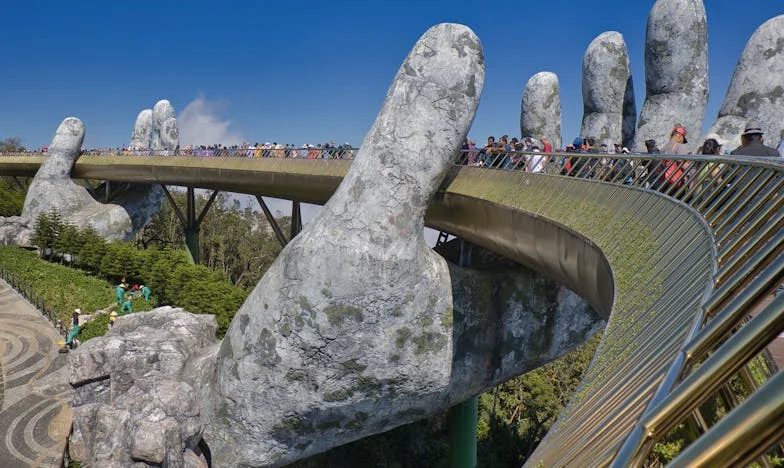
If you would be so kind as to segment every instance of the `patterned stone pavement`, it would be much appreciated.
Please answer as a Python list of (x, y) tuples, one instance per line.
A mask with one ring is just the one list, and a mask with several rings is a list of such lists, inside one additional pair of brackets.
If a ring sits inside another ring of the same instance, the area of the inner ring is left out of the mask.
[(58, 353), (58, 334), (44, 317), (4, 282), (0, 279), (0, 465), (4, 468), (27, 467), (59, 467), (62, 462), (62, 455), (71, 426), (70, 393), (66, 363), (67, 355)]

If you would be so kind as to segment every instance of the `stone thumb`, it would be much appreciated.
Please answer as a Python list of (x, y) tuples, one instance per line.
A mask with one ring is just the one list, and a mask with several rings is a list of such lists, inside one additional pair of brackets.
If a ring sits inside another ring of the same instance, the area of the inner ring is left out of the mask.
[(62, 121), (55, 134), (49, 147), (47, 155), (36, 176), (38, 178), (70, 178), (70, 173), (73, 165), (78, 158), (84, 138), (85, 130), (84, 125), (79, 118), (69, 117)]

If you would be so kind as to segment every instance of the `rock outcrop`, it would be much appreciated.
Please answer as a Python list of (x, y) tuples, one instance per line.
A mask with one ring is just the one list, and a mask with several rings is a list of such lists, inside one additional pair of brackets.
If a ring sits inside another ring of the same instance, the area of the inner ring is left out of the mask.
[(683, 125), (691, 138), (688, 145), (695, 148), (698, 144), (696, 136), (701, 132), (708, 95), (707, 54), (707, 31), (705, 10), (702, 0), (657, 0), (649, 15), (646, 32), (645, 51), (646, 98), (639, 117), (634, 147), (641, 152), (645, 150), (644, 140), (654, 139), (660, 144), (668, 140), (673, 127), (677, 123)]
[(708, 133), (716, 133), (726, 141), (725, 149), (733, 149), (741, 145), (740, 136), (748, 121), (754, 119), (760, 122), (767, 144), (775, 147), (784, 136), (784, 63), (784, 14), (769, 20), (759, 27), (749, 40), (739, 60), (717, 119)]
[(582, 73), (583, 116), (580, 135), (594, 138), (599, 142), (608, 143), (609, 148), (614, 143), (620, 143), (624, 146), (630, 146), (633, 140), (636, 115), (630, 62), (623, 36), (617, 32), (611, 31), (602, 33), (591, 42), (584, 55)]
[(538, 139), (543, 135), (548, 136), (554, 149), (560, 148), (562, 143), (562, 121), (559, 82), (556, 74), (549, 72), (539, 72), (530, 78), (526, 85), (522, 96), (521, 105), (520, 125), (522, 137), (530, 137)]
[(119, 317), (114, 326), (105, 336), (88, 340), (69, 355), (70, 381), (74, 391), (73, 413), (74, 423), (70, 446), (72, 457), (92, 466), (140, 466), (207, 467), (209, 452), (204, 449), (198, 389), (204, 372), (210, 372), (217, 346), (215, 335), (217, 324), (213, 315), (193, 315), (167, 306), (150, 311)]
[(34, 225), (33, 220), (17, 216), (10, 217), (0, 217), (0, 245), (16, 245), (22, 247), (32, 247), (31, 240), (34, 233), (33, 229)]

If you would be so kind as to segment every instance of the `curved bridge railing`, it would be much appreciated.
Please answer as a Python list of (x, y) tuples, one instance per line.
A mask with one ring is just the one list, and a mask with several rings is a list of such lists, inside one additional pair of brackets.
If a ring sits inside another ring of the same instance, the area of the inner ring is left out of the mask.
[[(583, 296), (609, 321), (599, 349), (577, 393), (528, 462), (545, 466), (644, 465), (653, 445), (678, 427), (694, 439), (672, 463), (677, 466), (746, 465), (777, 446), (784, 434), (784, 378), (764, 357), (764, 350), (784, 328), (784, 294), (772, 298), (784, 275), (784, 164), (759, 158), (589, 154), (485, 154), (469, 151), (450, 172), (427, 213), (427, 225), (462, 237), (528, 265), (562, 282)], [(74, 165), (73, 177), (191, 186), (272, 196), (314, 203), (325, 203), (344, 175), (351, 161), (282, 158), (85, 155)], [(0, 175), (33, 175), (42, 159), (39, 155), (0, 156)]]

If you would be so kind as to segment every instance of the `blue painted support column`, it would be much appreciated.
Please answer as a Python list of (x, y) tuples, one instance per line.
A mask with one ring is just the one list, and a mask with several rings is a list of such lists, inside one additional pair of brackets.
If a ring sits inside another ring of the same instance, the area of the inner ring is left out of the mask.
[[(449, 409), (450, 433), (450, 455), (452, 468), (475, 468), (477, 464), (477, 434), (478, 412), (478, 397), (474, 397)], [(460, 239), (460, 253), (459, 266), (471, 266), (471, 245)]]

